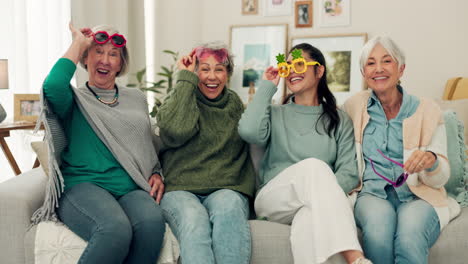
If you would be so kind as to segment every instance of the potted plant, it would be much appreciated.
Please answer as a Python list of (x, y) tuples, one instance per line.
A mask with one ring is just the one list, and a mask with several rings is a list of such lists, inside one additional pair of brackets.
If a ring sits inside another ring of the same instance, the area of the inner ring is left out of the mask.
[(172, 57), (172, 63), (168, 66), (161, 66), (161, 70), (155, 74), (159, 76), (160, 80), (153, 82), (148, 82), (145, 77), (146, 73), (146, 67), (137, 72), (136, 73), (136, 77), (137, 83), (131, 83), (126, 85), (129, 87), (135, 87), (145, 92), (149, 91), (155, 93), (154, 98), (155, 102), (150, 113), (150, 116), (155, 117), (157, 113), (159, 108), (162, 104), (164, 98), (158, 97), (157, 94), (162, 95), (164, 90), (166, 95), (173, 89), (174, 76), (176, 69), (176, 65), (178, 58), (179, 53), (169, 50), (164, 50), (162, 51)]

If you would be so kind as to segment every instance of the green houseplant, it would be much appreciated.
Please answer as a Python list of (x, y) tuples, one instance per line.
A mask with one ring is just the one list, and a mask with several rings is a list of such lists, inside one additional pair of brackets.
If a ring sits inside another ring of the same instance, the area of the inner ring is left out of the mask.
[(145, 67), (136, 73), (136, 77), (137, 83), (131, 83), (126, 85), (129, 87), (134, 87), (138, 88), (144, 92), (151, 92), (155, 93), (154, 98), (155, 102), (150, 113), (151, 117), (155, 117), (157, 113), (159, 108), (162, 104), (164, 97), (162, 97), (164, 89), (166, 95), (173, 89), (174, 83), (174, 76), (176, 69), (176, 65), (178, 58), (179, 53), (169, 50), (163, 50), (164, 53), (170, 55), (172, 58), (172, 63), (167, 66), (161, 66), (161, 70), (155, 74), (159, 77), (159, 80), (155, 82), (149, 82), (145, 79), (147, 67)]

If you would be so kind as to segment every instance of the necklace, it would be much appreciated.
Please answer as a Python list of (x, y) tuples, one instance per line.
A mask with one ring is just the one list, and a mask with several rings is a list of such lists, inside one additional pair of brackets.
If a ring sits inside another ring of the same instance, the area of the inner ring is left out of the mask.
[(110, 106), (114, 106), (118, 104), (119, 92), (117, 85), (114, 85), (116, 92), (112, 101), (108, 102), (105, 101), (98, 95), (89, 87), (88, 82), (86, 82), (86, 86), (91, 93), (102, 103)]

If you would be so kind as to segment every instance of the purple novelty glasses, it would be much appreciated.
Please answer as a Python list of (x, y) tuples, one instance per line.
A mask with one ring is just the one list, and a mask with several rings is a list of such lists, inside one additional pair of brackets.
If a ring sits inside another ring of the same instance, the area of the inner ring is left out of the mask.
[[(391, 184), (395, 187), (399, 187), (403, 185), (406, 181), (408, 177), (409, 176), (407, 172), (405, 171), (399, 176), (395, 182), (392, 181), (379, 173), (375, 170), (374, 165), (372, 159), (369, 158), (373, 171), (379, 176)], [(404, 168), (404, 165), (398, 162), (393, 160), (386, 156), (380, 151), (382, 150), (377, 149), (377, 150), (384, 158), (401, 167), (402, 168)]]

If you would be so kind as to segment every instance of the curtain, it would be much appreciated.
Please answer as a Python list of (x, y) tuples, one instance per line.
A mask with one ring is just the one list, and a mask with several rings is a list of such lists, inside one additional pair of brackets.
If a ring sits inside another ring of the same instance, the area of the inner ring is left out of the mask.
[[(125, 35), (130, 57), (130, 65), (128, 74), (117, 79), (118, 84), (126, 85), (130, 79), (135, 78), (134, 73), (146, 66), (145, 45), (145, 12), (145, 0), (41, 0), (0, 0), (2, 2), (0, 14), (9, 14), (7, 27), (0, 26), (4, 36), (10, 36), (12, 42), (5, 57), (9, 59), (10, 77), (10, 90), (0, 90), (0, 101), (9, 114), (6, 122), (13, 121), (13, 93), (39, 93), (43, 80), (54, 64), (65, 52), (71, 42), (71, 35), (67, 25), (71, 21), (76, 28), (91, 27), (101, 24), (112, 25)], [(40, 136), (33, 136), (30, 131), (15, 131), (7, 140), (21, 170), (25, 171), (31, 168), (35, 157), (30, 147), (30, 141), (43, 140)], [(4, 157), (0, 155), (0, 182), (15, 175)], [(76, 76), (76, 85), (81, 86), (88, 78), (88, 73), (78, 65)], [(0, 51), (0, 57), (4, 54)]]
[[(57, 59), (63, 55), (71, 40), (71, 36), (68, 29), (68, 23), (70, 19), (70, 0), (46, 0), (42, 1), (28, 0), (2, 0), (2, 13), (8, 15), (1, 20), (5, 23), (2, 29), (3, 41), (10, 41), (6, 51), (1, 52), (8, 59), (9, 67), (9, 89), (0, 91), (1, 101), (7, 112), (8, 116), (6, 122), (12, 122), (14, 114), (13, 108), (14, 102), (14, 94), (31, 93), (36, 94), (40, 92), (40, 88), (45, 77)], [(13, 131), (6, 140), (21, 170), (25, 171), (32, 168), (35, 157), (30, 146), (30, 142), (42, 140), (41, 136), (33, 135), (31, 131)], [(4, 156), (0, 154), (0, 182), (14, 176), (13, 172)]]
[(59, 57), (61, 57), (71, 42), (71, 35), (68, 29), (68, 24), (70, 20), (70, 0), (48, 0), (44, 1), (24, 0), (12, 0), (13, 4), (14, 21), (13, 25), (14, 45), (13, 50), (14, 58), (12, 61), (14, 88), (16, 93), (39, 93), (43, 81), (48, 72)]

